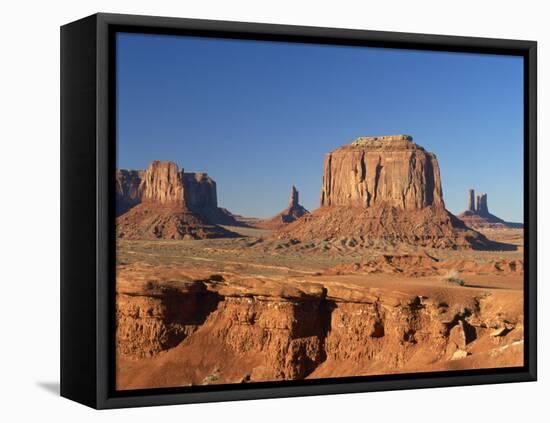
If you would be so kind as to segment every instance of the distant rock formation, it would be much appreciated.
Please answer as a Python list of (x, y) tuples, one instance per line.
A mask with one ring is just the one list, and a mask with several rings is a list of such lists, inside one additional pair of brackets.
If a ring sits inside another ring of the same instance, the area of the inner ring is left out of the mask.
[(183, 171), (179, 171), (178, 166), (172, 162), (153, 161), (143, 175), (141, 185), (143, 193), (142, 198), (142, 202), (148, 202), (165, 205), (174, 204), (185, 206), (186, 202), (184, 196)]
[(302, 207), (299, 204), (299, 193), (294, 185), (293, 185), (291, 189), (291, 192), (289, 204), (289, 208), (293, 209), (298, 207)]
[(117, 205), (117, 233), (119, 238), (132, 239), (190, 239), (233, 236), (237, 235), (217, 225), (222, 224), (232, 224), (234, 220), (232, 215), (225, 210), (217, 207), (216, 184), (206, 173), (186, 173), (173, 162), (152, 161), (147, 170), (118, 170), (116, 181)]
[(476, 204), (475, 208), (471, 206), (472, 199), (475, 193), (474, 189), (469, 189), (468, 194), (468, 208), (462, 213), (456, 216), (461, 220), (469, 227), (474, 229), (491, 228), (523, 228), (523, 224), (517, 223), (507, 222), (489, 212), (487, 197), (486, 193), (481, 194), (476, 196)]
[(418, 246), (438, 248), (471, 248), (482, 249), (495, 248), (494, 244), (481, 234), (468, 228), (445, 208), (438, 164), (436, 156), (413, 142), (410, 135), (393, 135), (378, 137), (362, 137), (327, 154), (325, 160), (320, 203), (321, 207), (303, 218), (280, 229), (273, 237), (282, 240), (290, 240), (290, 246), (302, 241), (311, 248), (344, 250), (364, 247), (396, 245), (402, 243)]
[(136, 205), (142, 202), (150, 202), (168, 205), (179, 205), (199, 214), (211, 224), (234, 225), (239, 224), (231, 213), (225, 209), (218, 207), (217, 200), (217, 190), (215, 181), (205, 173), (199, 172), (185, 172), (172, 162), (152, 161), (147, 170), (130, 170), (118, 169), (116, 173), (116, 214), (120, 216)]
[(481, 215), (489, 215), (488, 207), (487, 202), (487, 194), (481, 194), (480, 197), (478, 208), (477, 212)]
[(144, 172), (141, 170), (130, 170), (118, 169), (116, 172), (116, 215), (119, 216), (141, 202), (142, 195), (141, 182)]
[(293, 222), (303, 216), (310, 213), (309, 211), (299, 204), (299, 193), (295, 186), (292, 186), (290, 198), (288, 207), (275, 216), (266, 220), (261, 220), (254, 225), (260, 228), (273, 229), (278, 229)]
[(475, 212), (475, 191), (472, 189), (469, 190), (468, 206), (468, 210), (473, 212), (474, 210)]
[(362, 137), (327, 154), (325, 158), (323, 182), (321, 194), (321, 206), (351, 206), (374, 207), (384, 204), (406, 210), (419, 209), (430, 206), (443, 206), (442, 193), (438, 163), (434, 154), (427, 152), (421, 147), (412, 142), (412, 137), (407, 135), (396, 135), (380, 137)]
[(121, 203), (120, 210), (124, 209), (123, 205), (129, 205), (121, 214), (132, 206), (144, 202), (153, 202), (161, 204), (179, 204), (195, 210), (200, 210), (208, 208), (217, 208), (217, 193), (215, 181), (205, 173), (199, 172), (185, 172), (172, 162), (152, 161), (147, 170), (132, 170), (118, 169), (116, 173), (116, 181), (117, 203)]

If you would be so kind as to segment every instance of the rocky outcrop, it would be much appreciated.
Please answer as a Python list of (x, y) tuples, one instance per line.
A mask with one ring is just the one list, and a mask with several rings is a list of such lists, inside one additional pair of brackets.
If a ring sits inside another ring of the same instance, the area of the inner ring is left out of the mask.
[(297, 244), (307, 248), (344, 253), (350, 249), (378, 247), (382, 248), (404, 244), (434, 248), (488, 249), (498, 247), (483, 235), (465, 227), (463, 223), (445, 209), (437, 160), (434, 154), (426, 151), (412, 141), (412, 137), (405, 135), (378, 137), (362, 137), (327, 154), (325, 159), (321, 201), (321, 207), (309, 215), (281, 229), (273, 235), (273, 239), (288, 241), (291, 248), (295, 248)]
[(116, 198), (116, 215), (119, 216), (141, 202), (142, 194), (141, 182), (144, 172), (140, 170), (130, 170), (118, 169), (116, 172), (116, 184), (115, 188)]
[(325, 158), (323, 181), (321, 196), (321, 206), (350, 206), (375, 207), (383, 204), (407, 210), (424, 208), (430, 206), (444, 206), (438, 164), (435, 155), (426, 151), (412, 141), (412, 137), (404, 135), (380, 137), (362, 137), (327, 154)]
[[(218, 223), (231, 223), (233, 219), (230, 213), (217, 207), (216, 184), (206, 173), (186, 173), (173, 162), (153, 161), (146, 171), (133, 171), (119, 170), (117, 175), (131, 175), (132, 177), (120, 178), (120, 185), (117, 178), (117, 194), (120, 190), (121, 195), (117, 197), (117, 208), (121, 203), (120, 211), (126, 210), (117, 217), (117, 237), (127, 239), (195, 239), (236, 236), (236, 234), (221, 227)], [(125, 209), (129, 203), (133, 206)]]
[[(427, 207), (423, 209), (406, 211), (395, 207), (384, 205), (370, 208), (337, 206), (321, 207), (305, 217), (282, 228), (272, 235), (273, 248), (324, 252), (344, 255), (361, 250), (373, 248), (381, 249), (392, 248), (404, 244), (416, 247), (451, 249), (508, 249), (508, 245), (499, 245), (490, 241), (483, 235), (466, 227), (460, 220), (441, 207)], [(265, 242), (256, 247), (267, 247)]]
[(208, 209), (214, 209), (218, 207), (217, 198), (217, 190), (215, 181), (205, 173), (199, 172), (196, 173), (182, 172), (183, 176), (184, 192), (185, 204), (191, 209), (198, 211)]
[(295, 209), (301, 207), (299, 203), (299, 193), (295, 186), (293, 185), (291, 189), (291, 193), (290, 197), (289, 206), (290, 209)]
[(495, 229), (504, 228), (523, 228), (523, 224), (519, 223), (507, 222), (489, 212), (487, 194), (485, 193), (476, 196), (477, 199), (475, 208), (470, 206), (475, 192), (473, 188), (468, 191), (468, 208), (462, 213), (457, 216), (461, 221), (463, 221), (468, 227), (476, 229), (491, 228)]
[(175, 205), (186, 206), (184, 193), (185, 191), (183, 181), (183, 171), (180, 171), (175, 163), (169, 162), (153, 161), (144, 173), (141, 182), (141, 188), (143, 193), (142, 198), (142, 202), (148, 202), (161, 205)]
[(261, 220), (255, 223), (255, 226), (260, 228), (275, 229), (279, 229), (295, 221), (305, 215), (309, 214), (309, 211), (302, 206), (299, 202), (299, 193), (295, 186), (292, 186), (290, 195), (289, 206), (272, 218), (265, 220)]
[(149, 202), (166, 205), (181, 205), (191, 210), (199, 212), (209, 209), (218, 209), (216, 182), (204, 172), (185, 172), (179, 169), (176, 163), (171, 162), (153, 161), (146, 170), (131, 170), (117, 169), (117, 209), (124, 210), (116, 215), (122, 214), (130, 208), (142, 202)]
[[(369, 288), (358, 285), (328, 284), (306, 281), (289, 283), (279, 280), (213, 275), (196, 279), (172, 274), (165, 280), (156, 273), (154, 282), (132, 280), (131, 268), (120, 268), (117, 287), (117, 345), (119, 368), (117, 383), (120, 389), (251, 382), (436, 370), (464, 368), (522, 365), (523, 313), (519, 294), (472, 292), (464, 288), (453, 288), (446, 294), (440, 289), (423, 288), (421, 293)], [(471, 356), (477, 360), (477, 366), (468, 361), (459, 361)], [(508, 350), (505, 356), (500, 355), (500, 348)]]
[(468, 210), (473, 212), (474, 210), (475, 212), (475, 191), (472, 189), (469, 190), (468, 205)]
[(219, 301), (219, 296), (212, 292), (207, 290), (204, 283), (180, 279), (177, 284), (168, 282), (144, 281), (140, 283), (128, 284), (125, 280), (117, 281), (117, 349), (120, 354), (143, 358), (173, 347), (178, 344), (196, 329), (216, 306)]
[(483, 193), (485, 194), (481, 194), (477, 211), (481, 216), (485, 216), (490, 214), (489, 213), (487, 202), (487, 194)]

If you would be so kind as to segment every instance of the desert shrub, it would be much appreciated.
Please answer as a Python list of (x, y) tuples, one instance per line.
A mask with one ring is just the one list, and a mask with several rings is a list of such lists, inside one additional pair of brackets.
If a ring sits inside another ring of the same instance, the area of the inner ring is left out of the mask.
[(216, 367), (211, 374), (207, 375), (203, 380), (203, 384), (209, 385), (208, 384), (214, 383), (219, 380), (221, 369), (222, 368)]
[(465, 282), (464, 279), (459, 276), (459, 272), (455, 269), (451, 269), (444, 277), (443, 275), (443, 281), (447, 283), (455, 284), (461, 286), (465, 286)]

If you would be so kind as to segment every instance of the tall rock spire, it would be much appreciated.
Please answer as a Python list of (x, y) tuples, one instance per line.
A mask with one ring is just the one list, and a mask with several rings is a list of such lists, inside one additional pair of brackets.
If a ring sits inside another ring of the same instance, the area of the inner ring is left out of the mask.
[(483, 194), (481, 194), (479, 202), (478, 211), (477, 209), (478, 214), (483, 215), (488, 215), (489, 213), (487, 201), (487, 194), (485, 193)]
[(291, 189), (291, 192), (289, 204), (289, 208), (294, 209), (292, 208), (296, 208), (299, 204), (299, 193), (294, 185), (293, 185)]
[(468, 204), (468, 209), (466, 210), (473, 212), (475, 211), (475, 193), (474, 189), (469, 189)]

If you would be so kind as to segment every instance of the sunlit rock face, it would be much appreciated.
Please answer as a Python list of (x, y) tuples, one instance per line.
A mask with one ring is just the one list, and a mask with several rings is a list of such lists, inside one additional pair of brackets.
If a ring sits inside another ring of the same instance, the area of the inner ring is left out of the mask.
[(375, 207), (379, 205), (386, 205), (408, 210), (436, 206), (444, 207), (438, 162), (436, 156), (413, 142), (411, 136), (405, 135), (376, 137), (362, 137), (325, 155), (323, 182), (321, 194), (321, 206), (350, 206)]

